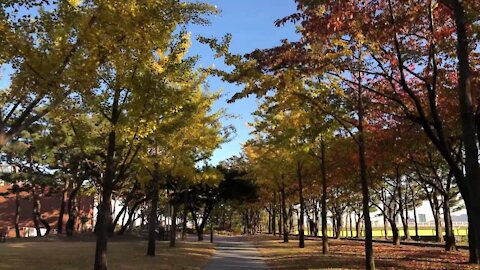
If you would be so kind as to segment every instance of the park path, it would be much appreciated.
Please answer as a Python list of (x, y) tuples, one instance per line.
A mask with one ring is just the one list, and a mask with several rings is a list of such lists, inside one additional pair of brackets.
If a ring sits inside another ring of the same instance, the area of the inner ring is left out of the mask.
[(226, 269), (231, 270), (254, 269), (269, 269), (258, 251), (252, 243), (247, 242), (240, 238), (236, 237), (215, 237), (216, 247), (216, 252), (204, 269), (205, 270), (224, 270)]

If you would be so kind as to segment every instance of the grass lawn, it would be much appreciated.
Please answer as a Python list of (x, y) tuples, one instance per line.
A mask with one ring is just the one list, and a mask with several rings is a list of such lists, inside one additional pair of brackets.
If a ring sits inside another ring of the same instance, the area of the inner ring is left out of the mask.
[[(274, 269), (364, 269), (364, 247), (362, 242), (343, 240), (337, 240), (329, 239), (330, 249), (330, 254), (325, 256), (321, 255), (321, 241), (306, 240), (306, 248), (302, 249), (298, 248), (298, 240), (291, 240), (288, 244), (283, 243), (279, 238), (274, 238), (270, 236), (260, 236), (251, 238), (255, 243), (268, 265)], [(460, 269), (464, 270), (471, 269), (480, 269), (476, 266), (467, 264), (468, 258), (468, 253), (464, 251), (454, 252), (446, 252), (439, 248), (432, 248), (408, 246), (403, 246), (395, 247), (390, 244), (380, 244), (374, 243), (374, 251), (377, 269), (433, 269), (438, 270), (442, 269), (449, 270)]]
[[(95, 242), (91, 241), (19, 241), (8, 243), (0, 243), (0, 269), (20, 269), (24, 270), (37, 269), (57, 269), (62, 270), (85, 269), (92, 269), (94, 261)], [(134, 269), (201, 269), (207, 262), (214, 252), (214, 247), (211, 243), (185, 242), (177, 241), (177, 248), (169, 248), (167, 242), (157, 242), (157, 257), (146, 257), (146, 242), (138, 240), (130, 240), (128, 241), (111, 241), (108, 245), (108, 261), (109, 269), (121, 270)]]
[[(418, 232), (418, 236), (435, 236), (435, 227), (419, 227)], [(468, 227), (454, 227), (453, 233), (458, 237), (461, 236), (468, 236)], [(373, 237), (382, 237), (385, 235), (384, 228), (374, 227), (372, 233)], [(346, 232), (344, 227), (340, 233), (342, 237), (349, 237), (357, 235), (354, 228), (352, 232), (348, 229)], [(416, 236), (415, 228), (410, 227), (409, 232), (410, 236)], [(330, 238), (334, 236), (334, 230), (327, 230), (327, 234)], [(404, 236), (403, 228), (399, 228), (399, 235)], [(391, 237), (392, 233), (391, 229), (387, 229), (387, 235)], [(293, 234), (298, 234), (298, 230), (294, 230)], [(365, 232), (363, 230), (360, 235), (363, 237)], [(306, 230), (305, 232), (307, 236), (310, 232)], [(321, 231), (319, 231), (318, 234), (321, 235)]]

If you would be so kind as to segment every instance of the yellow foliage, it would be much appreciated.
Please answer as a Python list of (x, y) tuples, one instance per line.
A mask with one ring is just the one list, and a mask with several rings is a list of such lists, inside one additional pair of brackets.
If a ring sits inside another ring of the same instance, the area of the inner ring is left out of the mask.
[(77, 7), (81, 5), (83, 1), (84, 0), (67, 0), (70, 5), (74, 7)]

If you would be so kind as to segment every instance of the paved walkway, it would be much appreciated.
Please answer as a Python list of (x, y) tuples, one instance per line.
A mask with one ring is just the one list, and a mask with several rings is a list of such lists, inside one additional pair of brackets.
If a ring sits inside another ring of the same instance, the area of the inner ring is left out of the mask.
[(251, 243), (240, 241), (242, 239), (225, 237), (216, 237), (215, 241), (216, 243), (216, 253), (205, 267), (204, 270), (233, 270), (256, 269), (269, 269), (257, 249)]

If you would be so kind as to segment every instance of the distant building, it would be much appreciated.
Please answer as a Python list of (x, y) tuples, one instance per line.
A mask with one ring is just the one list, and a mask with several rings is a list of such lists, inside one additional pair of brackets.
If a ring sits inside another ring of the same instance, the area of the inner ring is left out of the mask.
[(418, 222), (423, 223), (427, 222), (426, 217), (426, 215), (424, 214), (418, 214)]

